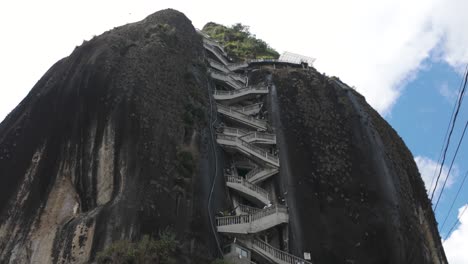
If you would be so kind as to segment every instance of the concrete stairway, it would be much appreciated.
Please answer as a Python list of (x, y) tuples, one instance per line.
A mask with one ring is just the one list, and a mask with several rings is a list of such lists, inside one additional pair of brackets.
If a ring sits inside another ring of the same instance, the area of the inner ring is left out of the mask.
[(279, 169), (274, 167), (258, 167), (254, 169), (253, 169), (247, 173), (245, 177), (247, 181), (248, 181), (254, 184), (257, 184), (267, 179), (272, 176), (276, 175), (279, 171)]
[[(312, 262), (303, 259), (281, 250), (277, 249), (265, 242), (258, 239), (253, 239), (250, 248), (253, 251), (271, 260), (275, 263), (280, 264), (312, 264)], [(249, 243), (246, 244), (249, 245)]]
[(240, 138), (244, 141), (248, 143), (269, 144), (276, 144), (276, 135), (274, 134), (267, 133), (261, 132), (249, 131), (244, 129), (229, 127), (223, 127), (223, 131), (222, 134), (230, 136), (235, 136)]
[(253, 104), (245, 106), (232, 106), (233, 109), (247, 115), (251, 115), (258, 114), (262, 108), (263, 107), (263, 103), (256, 103), (254, 104)]
[[(257, 118), (252, 116), (260, 113), (263, 106), (263, 96), (269, 93), (268, 86), (251, 87), (245, 75), (234, 73), (250, 66), (268, 64), (274, 67), (279, 63), (291, 64), (291, 62), (268, 59), (251, 60), (238, 63), (232, 63), (221, 45), (202, 32), (198, 32), (204, 37), (203, 44), (208, 53), (214, 54), (208, 61), (211, 68), (210, 72), (211, 78), (226, 87), (230, 91), (220, 90), (215, 90), (213, 94), (214, 99), (224, 104), (217, 104), (217, 110), (221, 115), (237, 124), (240, 128), (226, 127), (220, 128), (216, 140), (219, 145), (228, 150), (232, 159), (230, 167), (225, 175), (227, 187), (232, 190), (231, 199), (237, 216), (216, 217), (216, 225), (218, 232), (234, 234), (255, 234), (289, 222), (289, 218), (286, 206), (270, 205), (277, 200), (275, 196), (271, 197), (269, 192), (256, 184), (260, 183), (279, 173), (279, 159), (276, 148), (271, 146), (277, 143), (276, 134), (264, 133), (269, 129), (267, 120)], [(244, 248), (258, 254), (270, 263), (285, 264), (310, 264), (312, 263), (293, 255), (275, 248), (267, 243), (257, 239), (250, 235)], [(237, 256), (237, 247), (232, 247), (234, 263), (244, 264), (251, 263), (251, 254), (242, 254), (246, 259)], [(256, 207), (239, 204), (244, 199), (250, 200)], [(240, 177), (237, 170), (249, 170), (245, 177)], [(275, 234), (274, 231), (268, 234)]]
[(198, 29), (198, 33), (203, 36), (203, 42), (204, 48), (214, 54), (222, 63), (224, 65), (230, 70), (228, 71), (235, 71), (249, 66), (249, 63), (245, 62), (235, 63), (231, 63), (226, 59), (227, 55), (222, 46), (217, 42), (213, 40), (206, 34), (199, 30)]
[(242, 155), (242, 158), (237, 158), (235, 159), (237, 160), (233, 161), (233, 165), (238, 168), (250, 170), (254, 169), (258, 166), (257, 163), (256, 163), (247, 157)]
[(276, 135), (262, 132), (251, 132), (241, 137), (242, 140), (249, 143), (264, 144), (275, 145), (276, 143)]
[(208, 59), (208, 61), (210, 65), (212, 68), (224, 73), (224, 74), (228, 74), (235, 80), (244, 84), (247, 83), (247, 78), (245, 75), (239, 74), (232, 72), (224, 65), (212, 59)]
[(258, 95), (262, 95), (270, 93), (268, 87), (264, 86), (257, 86), (255, 87), (245, 87), (240, 89), (228, 91), (220, 90), (215, 90), (214, 92), (214, 96), (215, 100), (227, 102), (226, 103), (232, 104), (248, 99), (254, 98)]
[(209, 69), (210, 76), (214, 79), (222, 82), (229, 86), (235, 90), (238, 90), (246, 88), (245, 83), (242, 83), (233, 78), (233, 75), (221, 72), (210, 70)]
[(245, 68), (249, 67), (251, 64), (266, 63), (272, 64), (279, 63), (291, 63), (289, 62), (281, 61), (277, 59), (251, 59), (253, 60), (248, 60), (243, 62), (237, 63), (231, 63), (227, 64), (227, 67), (232, 71), (236, 71)]
[(284, 61), (276, 59), (254, 59), (250, 60), (237, 63), (230, 63), (226, 64), (227, 68), (232, 71), (234, 72), (246, 68), (255, 64), (271, 64), (269, 65), (281, 64), (292, 65), (290, 64), (296, 65), (300, 65), (299, 63), (295, 63), (290, 61)]
[(222, 129), (222, 133), (226, 135), (231, 136), (241, 137), (247, 135), (249, 132), (249, 130), (239, 128), (229, 127), (223, 127)]
[(207, 35), (204, 33), (200, 31), (198, 31), (201, 36), (202, 34), (203, 38), (203, 44), (204, 48), (212, 53), (220, 60), (222, 64), (226, 66), (229, 70), (230, 71), (235, 71), (249, 66), (249, 63), (245, 62), (235, 63), (231, 63), (225, 58), (227, 58), (227, 54), (225, 52), (223, 47), (217, 42), (213, 40)]
[(244, 61), (244, 62), (235, 63), (231, 63), (227, 65), (228, 69), (234, 72), (248, 67), (249, 65), (249, 63)]
[(239, 204), (238, 207), (240, 214), (248, 215), (250, 214), (254, 214), (260, 212), (262, 209), (245, 205), (241, 204)]
[(270, 154), (270, 153), (263, 149), (245, 141), (240, 138), (235, 136), (231, 136), (223, 134), (217, 134), (217, 143), (223, 146), (234, 148), (240, 152), (251, 157), (256, 159), (271, 166), (279, 167), (279, 160), (278, 156)]
[(271, 202), (269, 198), (269, 194), (267, 191), (260, 187), (247, 181), (243, 178), (239, 176), (235, 175), (226, 175), (226, 183), (228, 187), (233, 189), (239, 192), (243, 196), (247, 199), (253, 202), (262, 206), (270, 204)]
[(224, 48), (221, 44), (216, 41), (209, 38), (203, 38), (204, 45), (205, 44), (207, 44), (213, 47), (218, 49), (220, 51), (216, 51), (218, 52), (222, 55), (226, 57), (227, 57), (227, 53), (225, 52)]
[(225, 65), (214, 60), (210, 58), (208, 58), (208, 61), (210, 65), (210, 67), (219, 71), (226, 73), (231, 73), (231, 72)]
[(218, 232), (229, 233), (244, 234), (248, 234), (257, 233), (268, 229), (273, 227), (284, 223), (288, 223), (289, 219), (286, 207), (278, 206), (273, 206), (261, 210), (252, 214), (234, 216), (220, 217), (216, 217), (216, 223)]
[(219, 104), (217, 104), (217, 111), (221, 114), (237, 122), (241, 123), (250, 127), (257, 130), (263, 130), (263, 131), (267, 130), (267, 122), (264, 120), (257, 119), (255, 118), (238, 111), (231, 107), (226, 106)]
[(209, 44), (206, 42), (205, 41), (203, 45), (205, 49), (209, 51), (214, 55), (215, 55), (218, 60), (223, 64), (226, 65), (230, 64), (229, 62), (224, 55), (217, 50), (217, 48), (216, 48), (210, 44)]

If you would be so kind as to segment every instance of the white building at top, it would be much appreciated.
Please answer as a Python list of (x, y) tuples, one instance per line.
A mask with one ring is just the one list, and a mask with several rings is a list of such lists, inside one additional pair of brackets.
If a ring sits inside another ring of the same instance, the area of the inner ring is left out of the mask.
[(306, 63), (310, 66), (312, 66), (316, 59), (311, 57), (304, 56), (299, 54), (289, 52), (285, 52), (279, 57), (279, 61), (281, 61), (293, 63), (297, 64)]

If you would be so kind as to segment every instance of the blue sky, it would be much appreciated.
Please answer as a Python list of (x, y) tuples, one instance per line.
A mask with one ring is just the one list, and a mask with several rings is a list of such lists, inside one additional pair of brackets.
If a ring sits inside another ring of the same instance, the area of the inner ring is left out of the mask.
[[(252, 32), (281, 52), (288, 51), (316, 58), (315, 67), (321, 72), (331, 76), (335, 75), (364, 95), (369, 103), (387, 119), (405, 141), (413, 154), (424, 179), (429, 182), (436, 167), (444, 135), (461, 79), (460, 69), (468, 62), (468, 33), (467, 0), (326, 0), (298, 0), (289, 2), (237, 0), (235, 5), (220, 4), (220, 0), (179, 0), (163, 1), (141, 0), (82, 0), (79, 5), (71, 5), (70, 1), (54, 0), (25, 0), (21, 1), (0, 1), (0, 31), (7, 41), (0, 41), (0, 121), (4, 118), (24, 97), (43, 74), (58, 60), (70, 54), (76, 46), (95, 35), (123, 24), (138, 21), (156, 11), (166, 8), (173, 8), (185, 13), (196, 27), (200, 28), (206, 23), (212, 21), (227, 25), (239, 22), (249, 25)], [(468, 212), (444, 246), (451, 264), (468, 264)], [(455, 168), (436, 214), (440, 222), (446, 213), (448, 204), (452, 198), (468, 165), (465, 161), (468, 153), (465, 142), (456, 162)], [(465, 187), (449, 219), (449, 227), (457, 214), (468, 201), (468, 187)], [(462, 124), (468, 119), (465, 105), (458, 124)], [(458, 139), (460, 134), (454, 133), (452, 146)], [(444, 238), (446, 229), (441, 231)]]
[[(431, 59), (424, 62), (424, 66), (413, 79), (406, 84), (400, 97), (394, 106), (392, 112), (385, 118), (403, 139), (415, 157), (425, 158), (437, 162), (441, 153), (442, 144), (457, 96), (458, 91), (463, 77), (460, 72), (443, 61)], [(445, 189), (436, 212), (436, 217), (441, 226), (447, 214), (448, 210), (462, 180), (464, 174), (468, 169), (466, 161), (468, 149), (465, 141), (461, 146), (449, 178), (450, 183)], [(449, 166), (465, 123), (468, 117), (466, 102), (461, 108), (444, 166)], [(468, 186), (464, 186), (444, 227), (441, 231), (441, 235), (444, 239), (457, 216), (457, 209), (468, 202)], [(432, 180), (434, 171), (431, 166), (428, 178)], [(426, 181), (430, 184), (426, 188), (429, 189), (431, 181)]]

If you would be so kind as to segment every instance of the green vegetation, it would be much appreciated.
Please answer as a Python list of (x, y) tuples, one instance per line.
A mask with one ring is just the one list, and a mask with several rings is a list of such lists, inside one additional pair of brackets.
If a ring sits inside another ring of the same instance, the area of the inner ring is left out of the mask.
[(236, 60), (255, 59), (263, 58), (270, 59), (276, 59), (279, 57), (279, 53), (268, 45), (265, 41), (258, 39), (249, 31), (249, 27), (240, 23), (235, 24), (230, 27), (228, 27), (211, 22), (205, 25), (202, 30), (205, 33), (215, 40), (224, 45), (225, 50), (230, 57)]
[(97, 263), (102, 264), (144, 264), (148, 263), (165, 264), (171, 264), (176, 263), (173, 257), (178, 244), (174, 233), (166, 230), (160, 234), (160, 239), (155, 240), (146, 235), (138, 242), (132, 242), (125, 240), (116, 241), (106, 249), (97, 254)]

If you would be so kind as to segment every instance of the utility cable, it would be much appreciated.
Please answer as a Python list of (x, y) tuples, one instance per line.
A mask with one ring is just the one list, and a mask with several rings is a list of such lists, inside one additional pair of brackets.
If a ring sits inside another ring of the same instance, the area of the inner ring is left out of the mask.
[(468, 126), (468, 120), (466, 123), (460, 139), (459, 141), (451, 163), (442, 187), (440, 192), (436, 203), (434, 208), (434, 212), (436, 210), (439, 203), (440, 199), (442, 195), (449, 177), (452, 168), (457, 155), (462, 142)]
[[(451, 115), (449, 123), (447, 127), (440, 151), (439, 158), (438, 158), (436, 167), (433, 174), (430, 186), (428, 190), (429, 191), (428, 195), (432, 194), (433, 191), (431, 192), (437, 173), (438, 167), (441, 161), (444, 148), (450, 128), (450, 127), (452, 123), (454, 114), (456, 110), (456, 105), (458, 104), (454, 104)], [(460, 94), (463, 88), (464, 79), (466, 78), (468, 70), (468, 66), (467, 64), (462, 80), (461, 80), (459, 89), (457, 95), (457, 100), (460, 96)]]
[(468, 170), (465, 174), (461, 184), (457, 191), (456, 195), (452, 202), (449, 210), (445, 217), (442, 225), (440, 229), (441, 230), (443, 230), (443, 226), (444, 227), (447, 220), (450, 214), (457, 199), (463, 186), (464, 186), (465, 181), (468, 175)]
[[(444, 139), (445, 144), (445, 151), (443, 151), (444, 145), (443, 145), (442, 149), (437, 165), (440, 166), (439, 170), (439, 174), (437, 178), (436, 184), (433, 190), (432, 189), (432, 184), (435, 178), (437, 171), (437, 166), (436, 168), (434, 176), (431, 183), (431, 202), (436, 191), (437, 185), (442, 171), (446, 153), (450, 143), (450, 139), (455, 125), (456, 118), (458, 114), (458, 111), (460, 107), (464, 97), (464, 90), (465, 90), (468, 73), (468, 64), (467, 66), (460, 87), (460, 91), (459, 91), (457, 100), (454, 106), (449, 124), (447, 128), (446, 135)], [(441, 160), (442, 156), (444, 158)]]
[(438, 183), (439, 182), (445, 160), (449, 145), (450, 145), (450, 141), (456, 122), (464, 95), (466, 87), (467, 81), (467, 75), (468, 73), (465, 73), (464, 82), (463, 88), (457, 101), (456, 111), (455, 112), (454, 117), (450, 131), (447, 138), (447, 142), (443, 153), (443, 157), (440, 166), (439, 172), (436, 180), (434, 189), (431, 195), (431, 202), (432, 202)]
[(468, 205), (465, 205), (465, 207), (462, 212), (457, 218), (457, 219), (450, 229), (446, 237), (446, 239), (448, 238), (453, 230), (461, 219), (466, 210), (467, 210), (468, 206)]
[(213, 121), (213, 111), (212, 94), (210, 89), (210, 85), (207, 85), (208, 94), (210, 106), (210, 122), (209, 126), (211, 142), (214, 158), (215, 165), (215, 169), (213, 178), (211, 186), (210, 194), (209, 194), (207, 207), (209, 219), (213, 234), (215, 238), (216, 242), (221, 258), (223, 257), (223, 254), (215, 227), (214, 226), (213, 219), (211, 212), (211, 202), (214, 189), (216, 183), (216, 179), (218, 172), (218, 164), (217, 157), (216, 148), (213, 130), (213, 126), (216, 124), (217, 120), (217, 115), (215, 115), (215, 119)]

